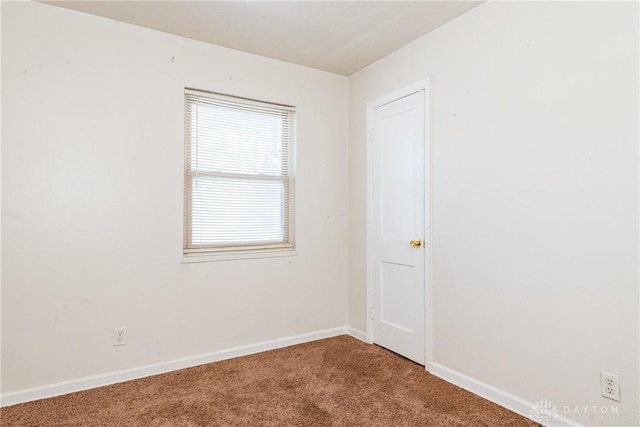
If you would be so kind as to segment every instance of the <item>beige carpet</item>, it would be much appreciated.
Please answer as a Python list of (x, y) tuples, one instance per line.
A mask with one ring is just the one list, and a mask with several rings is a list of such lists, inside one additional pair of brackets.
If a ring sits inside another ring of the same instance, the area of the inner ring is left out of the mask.
[(364, 343), (346, 335), (290, 347), (72, 394), (3, 408), (0, 413), (2, 427), (24, 426), (352, 426), (539, 426), (533, 422), (490, 402), (426, 373), (422, 367), (382, 348)]

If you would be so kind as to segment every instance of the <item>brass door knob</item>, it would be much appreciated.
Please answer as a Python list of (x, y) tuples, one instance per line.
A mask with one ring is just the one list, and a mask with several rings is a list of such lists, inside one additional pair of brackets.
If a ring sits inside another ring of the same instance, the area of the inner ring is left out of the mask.
[(412, 240), (409, 242), (410, 246), (410, 247), (415, 248), (420, 248), (422, 245), (422, 243), (420, 239), (415, 239), (417, 240)]

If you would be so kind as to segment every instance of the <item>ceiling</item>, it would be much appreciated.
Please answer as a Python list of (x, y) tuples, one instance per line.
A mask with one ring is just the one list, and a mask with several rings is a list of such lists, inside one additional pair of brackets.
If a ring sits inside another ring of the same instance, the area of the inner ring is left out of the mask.
[(479, 5), (483, 1), (460, 1), (456, 0), (438, 1), (163, 1), (141, 0), (137, 1), (44, 1), (49, 4), (84, 12), (181, 36), (347, 76), (355, 72)]

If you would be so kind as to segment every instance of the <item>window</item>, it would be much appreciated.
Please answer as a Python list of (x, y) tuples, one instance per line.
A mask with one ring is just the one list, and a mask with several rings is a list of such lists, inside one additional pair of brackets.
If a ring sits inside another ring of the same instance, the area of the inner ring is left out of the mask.
[(220, 253), (235, 253), (285, 251), (295, 249), (294, 230), (294, 107), (285, 106), (186, 89), (185, 93), (186, 107), (185, 202), (184, 233), (184, 256)]

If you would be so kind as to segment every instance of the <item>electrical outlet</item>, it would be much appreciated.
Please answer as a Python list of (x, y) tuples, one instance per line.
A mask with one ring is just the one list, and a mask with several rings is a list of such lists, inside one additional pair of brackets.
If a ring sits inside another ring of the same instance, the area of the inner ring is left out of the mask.
[(601, 370), (601, 396), (620, 402), (620, 388), (619, 379), (618, 375), (612, 374)]
[(126, 345), (127, 341), (127, 331), (126, 327), (119, 327), (113, 329), (113, 346), (119, 346)]

